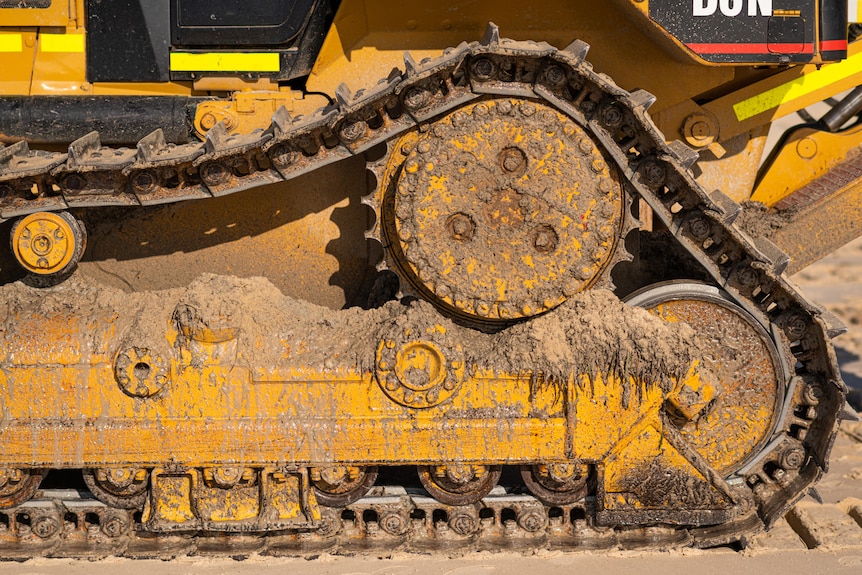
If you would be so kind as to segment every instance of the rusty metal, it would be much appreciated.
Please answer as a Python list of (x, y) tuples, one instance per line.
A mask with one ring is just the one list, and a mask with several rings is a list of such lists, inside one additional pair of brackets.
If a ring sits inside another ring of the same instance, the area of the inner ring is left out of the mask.
[(353, 503), (365, 496), (376, 482), (378, 474), (377, 466), (372, 466), (361, 468), (353, 466), (337, 466), (335, 467), (314, 468), (310, 469), (310, 477), (313, 484), (318, 502), (322, 505), (330, 507), (344, 507)]
[(520, 471), (522, 479), (529, 490), (541, 501), (547, 505), (557, 506), (574, 504), (584, 498), (588, 493), (588, 485), (589, 471), (585, 465), (577, 463), (552, 463), (542, 465), (522, 466)]
[(444, 465), (420, 466), (418, 470), (419, 478), (424, 488), (437, 500), (448, 505), (459, 506), (474, 503), (488, 495), (500, 479), (502, 468), (498, 466), (490, 466), (454, 463)]
[(148, 485), (149, 473), (146, 469), (134, 468), (109, 468), (107, 469), (84, 469), (82, 473), (85, 484), (92, 494), (100, 501), (111, 507), (122, 509), (142, 509), (147, 497), (146, 489)]

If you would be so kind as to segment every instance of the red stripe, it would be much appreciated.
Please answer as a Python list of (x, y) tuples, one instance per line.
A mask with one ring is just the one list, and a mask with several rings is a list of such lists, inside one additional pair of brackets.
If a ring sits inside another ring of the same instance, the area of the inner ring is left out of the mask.
[(848, 46), (847, 40), (843, 39), (838, 39), (834, 40), (820, 40), (820, 51), (846, 51)]
[(696, 44), (686, 44), (690, 49), (699, 54), (809, 54), (813, 54), (815, 46), (811, 43), (769, 43), (698, 43)]

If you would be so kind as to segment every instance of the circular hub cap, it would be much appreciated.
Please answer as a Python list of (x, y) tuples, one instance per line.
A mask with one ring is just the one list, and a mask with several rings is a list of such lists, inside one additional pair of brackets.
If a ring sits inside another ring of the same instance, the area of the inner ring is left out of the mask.
[(17, 222), (12, 234), (12, 247), (14, 255), (21, 266), (28, 271), (40, 275), (54, 274), (63, 270), (71, 263), (76, 253), (77, 222), (61, 213), (39, 212), (26, 216)]
[(397, 236), (390, 241), (399, 268), (412, 286), (437, 304), (457, 314), (494, 320), (528, 317), (547, 311), (592, 284), (609, 260), (622, 222), (621, 188), (616, 175), (588, 135), (579, 126), (551, 108), (538, 103), (514, 99), (494, 99), (470, 105), (437, 121), (432, 130), (421, 136), (405, 160), (396, 183), (389, 229)]

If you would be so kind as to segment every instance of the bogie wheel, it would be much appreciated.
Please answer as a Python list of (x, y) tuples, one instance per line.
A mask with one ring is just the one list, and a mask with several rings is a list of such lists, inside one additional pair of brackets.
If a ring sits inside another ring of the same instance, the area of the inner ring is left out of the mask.
[(113, 468), (109, 469), (84, 469), (82, 473), (84, 481), (91, 493), (99, 500), (109, 506), (124, 509), (141, 509), (146, 501), (148, 481), (148, 473), (145, 469), (122, 468)]
[(418, 472), (419, 478), (423, 486), (433, 498), (445, 504), (456, 506), (472, 504), (487, 496), (499, 480), (502, 472), (501, 466), (493, 466), (461, 464), (418, 466)]
[(36, 492), (46, 472), (42, 470), (21, 469), (15, 468), (0, 468), (0, 509), (10, 508), (22, 504), (31, 499)]
[(67, 211), (58, 212), (39, 212), (27, 215), (16, 221), (11, 230), (11, 250), (19, 265), (30, 274), (30, 278), (40, 285), (50, 285), (66, 279), (76, 268), (84, 252), (86, 241), (86, 233), (83, 224)]
[(376, 466), (361, 467), (353, 466), (335, 466), (331, 467), (311, 468), (311, 478), (317, 500), (322, 505), (329, 507), (344, 507), (353, 503), (365, 496), (377, 480), (378, 470)]
[(521, 475), (525, 484), (532, 494), (541, 501), (549, 505), (568, 505), (583, 499), (588, 493), (588, 469), (583, 465), (575, 463), (553, 463), (555, 464), (527, 465), (521, 467)]

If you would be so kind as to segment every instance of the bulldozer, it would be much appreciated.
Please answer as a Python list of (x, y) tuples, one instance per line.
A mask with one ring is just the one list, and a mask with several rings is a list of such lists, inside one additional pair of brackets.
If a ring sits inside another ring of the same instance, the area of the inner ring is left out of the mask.
[[(0, 412), (0, 557), (162, 556), (230, 549), (237, 553), (316, 554), (323, 550), (716, 546), (742, 541), (777, 522), (824, 474), (841, 420), (855, 419), (830, 340), (845, 331), (838, 318), (805, 297), (787, 277), (862, 234), (862, 49), (859, 0), (576, 0), (403, 3), (386, 0), (0, 0), (0, 236)], [(776, 138), (769, 135), (772, 123), (795, 113), (802, 121)]]

